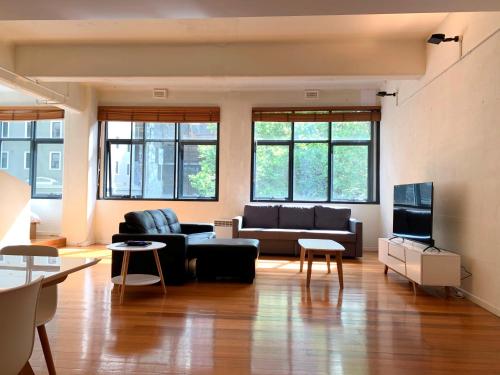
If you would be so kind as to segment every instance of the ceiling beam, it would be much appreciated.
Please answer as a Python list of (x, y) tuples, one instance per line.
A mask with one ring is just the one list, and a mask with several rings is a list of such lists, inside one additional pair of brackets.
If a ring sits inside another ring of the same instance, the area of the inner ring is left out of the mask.
[(340, 15), (414, 13), (500, 11), (500, 2), (496, 0), (404, 0), (365, 1), (357, 0), (271, 0), (140, 0), (87, 0), (83, 1), (49, 0), (40, 1), (30, 0), (2, 1), (1, 20), (66, 20), (111, 19), (189, 19), (235, 17), (299, 16), (312, 15)]
[(425, 71), (425, 43), (421, 41), (343, 41), (339, 42), (291, 43), (247, 43), (203, 45), (19, 45), (15, 49), (16, 72), (22, 75), (47, 81), (61, 81), (63, 77), (70, 81), (85, 81), (86, 77), (263, 77), (295, 76), (306, 77), (326, 76), (347, 77), (405, 77), (409, 79), (421, 76)]

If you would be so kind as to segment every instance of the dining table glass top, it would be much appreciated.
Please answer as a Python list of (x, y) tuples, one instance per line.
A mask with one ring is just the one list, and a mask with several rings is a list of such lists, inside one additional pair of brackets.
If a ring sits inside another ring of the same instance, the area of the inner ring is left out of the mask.
[(0, 290), (22, 286), (42, 276), (44, 277), (42, 285), (51, 283), (52, 284), (62, 281), (70, 274), (77, 271), (91, 266), (99, 262), (100, 258), (81, 258), (67, 257), (35, 256), (9, 255), (0, 255)]

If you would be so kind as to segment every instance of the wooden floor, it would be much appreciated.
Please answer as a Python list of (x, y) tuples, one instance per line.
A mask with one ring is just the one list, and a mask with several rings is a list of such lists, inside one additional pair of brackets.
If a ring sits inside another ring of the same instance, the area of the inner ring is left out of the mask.
[[(46, 326), (59, 374), (360, 374), (500, 374), (500, 319), (466, 300), (455, 298), (445, 299), (441, 290), (419, 290), (415, 298), (407, 281), (391, 271), (386, 277), (374, 253), (369, 253), (359, 260), (346, 260), (344, 264), (344, 292), (340, 293), (334, 266), (330, 275), (326, 274), (326, 263), (314, 262), (310, 291), (305, 286), (305, 273), (299, 275), (299, 259), (263, 259), (259, 261), (256, 282), (252, 285), (229, 283), (193, 283), (178, 287), (168, 287), (168, 295), (164, 297), (159, 286), (129, 288), (126, 292), (124, 306), (118, 305), (119, 295), (110, 282), (110, 254), (101, 247), (93, 247), (85, 249), (63, 249), (64, 256), (107, 256), (98, 266), (70, 276), (59, 288), (59, 307), (55, 319)], [(31, 362), (36, 374), (47, 374), (39, 343), (37, 339)]]

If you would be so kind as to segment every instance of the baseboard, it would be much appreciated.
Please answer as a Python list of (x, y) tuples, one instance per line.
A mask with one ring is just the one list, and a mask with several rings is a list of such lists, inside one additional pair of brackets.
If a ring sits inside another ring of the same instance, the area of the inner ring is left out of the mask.
[(500, 317), (500, 308), (498, 308), (485, 301), (485, 300), (461, 288), (455, 288), (458, 290), (462, 293), (463, 293), (466, 298), (483, 308), (496, 315)]

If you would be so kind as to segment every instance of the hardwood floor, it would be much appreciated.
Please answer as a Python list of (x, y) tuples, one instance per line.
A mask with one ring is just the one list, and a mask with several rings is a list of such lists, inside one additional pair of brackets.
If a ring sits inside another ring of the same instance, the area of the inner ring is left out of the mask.
[[(500, 374), (500, 319), (468, 301), (455, 298), (445, 299), (442, 289), (418, 290), (416, 298), (408, 281), (391, 271), (384, 276), (384, 266), (377, 261), (375, 253), (367, 253), (361, 260), (344, 260), (344, 291), (340, 292), (335, 268), (327, 275), (325, 260), (314, 261), (310, 290), (306, 286), (306, 272), (299, 274), (299, 259), (261, 259), (258, 264), (257, 277), (253, 285), (230, 283), (192, 283), (177, 287), (167, 287), (167, 295), (162, 294), (160, 285), (127, 289), (123, 306), (119, 304), (119, 292), (111, 285), (109, 253), (102, 247), (95, 246), (84, 249), (62, 249), (63, 256), (107, 256), (99, 265), (70, 276), (59, 288), (59, 307), (55, 319), (46, 326), (58, 374), (374, 374)], [(36, 374), (47, 374), (42, 352), (37, 338), (31, 362)]]

